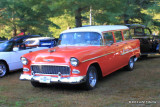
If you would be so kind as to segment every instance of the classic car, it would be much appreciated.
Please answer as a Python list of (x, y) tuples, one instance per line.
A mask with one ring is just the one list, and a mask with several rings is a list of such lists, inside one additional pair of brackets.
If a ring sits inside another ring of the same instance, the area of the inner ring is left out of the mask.
[(160, 53), (160, 47), (159, 49), (160, 40), (160, 36), (154, 35), (152, 35), (152, 33), (151, 29), (150, 29), (147, 27), (143, 25), (137, 24), (128, 24), (126, 25), (130, 28), (129, 32), (130, 31), (131, 38), (138, 39), (140, 40), (140, 46), (141, 56), (145, 56), (145, 57), (149, 55), (147, 54), (155, 54)]
[(27, 47), (35, 47), (39, 46), (40, 47), (44, 46), (47, 47), (45, 46), (51, 47), (52, 46), (53, 47), (56, 43), (56, 42), (55, 38), (51, 37), (38, 37), (36, 38), (30, 38), (25, 40), (24, 43), (26, 46)]
[(20, 44), (18, 41), (10, 40), (8, 41), (7, 41), (3, 43), (0, 44), (0, 77), (1, 77), (5, 76), (8, 72), (13, 71), (20, 69), (21, 69), (23, 68), (23, 64), (21, 62), (20, 57), (24, 54), (34, 51), (40, 50), (48, 48), (49, 47), (45, 47), (31, 48), (26, 48), (24, 44)]
[(30, 80), (32, 85), (35, 87), (43, 86), (46, 83), (59, 83), (78, 84), (82, 83), (85, 87), (85, 88), (89, 90), (95, 88), (99, 77), (103, 77), (123, 67), (129, 70), (133, 70), (135, 61), (136, 61), (140, 54), (140, 43), (138, 39), (125, 39), (124, 36), (129, 29), (128, 27), (120, 25), (104, 25), (102, 26), (96, 26), (82, 27), (70, 29), (62, 32), (59, 37), (58, 46), (52, 48), (26, 54), (21, 57), (21, 60), (23, 64), (23, 73), (20, 77), (20, 80)]

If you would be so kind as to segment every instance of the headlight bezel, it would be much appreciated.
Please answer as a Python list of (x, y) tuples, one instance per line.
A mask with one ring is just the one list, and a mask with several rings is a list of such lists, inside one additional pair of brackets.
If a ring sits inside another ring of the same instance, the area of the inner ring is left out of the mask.
[(79, 60), (77, 58), (73, 57), (71, 57), (70, 60), (70, 64), (75, 67), (79, 65)]
[(23, 65), (27, 65), (28, 63), (28, 62), (27, 58), (23, 57), (21, 57), (21, 61)]

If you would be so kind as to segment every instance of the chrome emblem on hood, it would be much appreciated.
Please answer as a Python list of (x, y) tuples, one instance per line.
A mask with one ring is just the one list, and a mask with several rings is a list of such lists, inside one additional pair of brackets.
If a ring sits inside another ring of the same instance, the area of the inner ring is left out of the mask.
[(54, 59), (43, 59), (43, 61), (48, 61), (46, 62), (54, 61)]
[(53, 50), (49, 49), (48, 52), (51, 52), (49, 53), (54, 52), (57, 50), (55, 49)]

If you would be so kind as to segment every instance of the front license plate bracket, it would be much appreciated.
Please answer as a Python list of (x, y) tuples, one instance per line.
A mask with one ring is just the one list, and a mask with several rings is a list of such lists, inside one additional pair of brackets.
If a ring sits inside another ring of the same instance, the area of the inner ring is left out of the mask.
[(41, 83), (50, 83), (51, 82), (51, 78), (49, 77), (43, 76), (45, 77), (41, 77), (39, 81)]

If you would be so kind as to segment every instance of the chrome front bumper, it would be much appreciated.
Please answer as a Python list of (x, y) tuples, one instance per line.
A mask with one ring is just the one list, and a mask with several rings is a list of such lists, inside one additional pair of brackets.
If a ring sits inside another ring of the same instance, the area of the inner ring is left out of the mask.
[(36, 81), (42, 83), (64, 83), (73, 84), (77, 84), (82, 83), (86, 81), (86, 76), (71, 77), (62, 77), (58, 76), (58, 77), (44, 76), (37, 76), (29, 75), (21, 74), (20, 79), (21, 80), (27, 80)]

